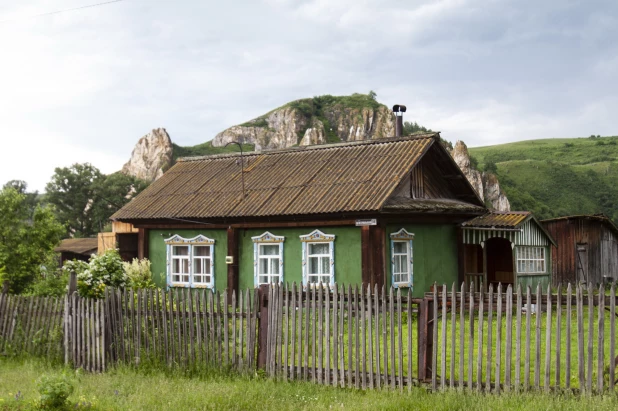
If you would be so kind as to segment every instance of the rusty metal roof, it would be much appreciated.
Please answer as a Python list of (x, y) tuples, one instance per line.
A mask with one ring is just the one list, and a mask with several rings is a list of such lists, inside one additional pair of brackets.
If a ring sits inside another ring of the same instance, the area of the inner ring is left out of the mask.
[(161, 177), (110, 218), (116, 220), (183, 218), (221, 218), (226, 217), (302, 215), (326, 213), (376, 211), (380, 209), (401, 180), (440, 136), (436, 132), (410, 137), (392, 138), (278, 150), (248, 153), (243, 156), (244, 170), (245, 198), (242, 191), (240, 157), (238, 153), (181, 159)]
[(496, 228), (516, 228), (533, 214), (527, 211), (515, 212), (499, 212), (493, 211), (484, 215), (477, 217), (462, 224), (463, 227)]
[(61, 241), (60, 245), (53, 249), (56, 252), (68, 252), (85, 255), (89, 255), (97, 251), (98, 246), (98, 242), (97, 238), (73, 238), (69, 239), (65, 239)]

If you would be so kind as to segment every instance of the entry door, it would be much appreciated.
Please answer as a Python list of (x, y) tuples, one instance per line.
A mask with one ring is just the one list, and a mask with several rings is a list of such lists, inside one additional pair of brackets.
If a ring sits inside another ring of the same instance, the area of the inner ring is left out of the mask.
[(584, 282), (588, 283), (588, 244), (576, 244), (576, 256), (577, 278), (577, 282)]

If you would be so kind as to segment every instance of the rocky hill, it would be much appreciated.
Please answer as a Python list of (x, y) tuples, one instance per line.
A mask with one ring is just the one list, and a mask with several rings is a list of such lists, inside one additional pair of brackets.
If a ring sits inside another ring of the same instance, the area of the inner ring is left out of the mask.
[[(213, 140), (196, 146), (185, 147), (174, 144), (166, 130), (162, 128), (153, 130), (139, 140), (132, 153), (130, 160), (124, 165), (122, 172), (149, 181), (153, 181), (160, 177), (173, 163), (179, 157), (215, 154), (238, 150), (237, 145), (224, 146), (231, 141), (244, 143), (244, 151), (285, 148), (297, 145), (308, 145), (362, 140), (394, 136), (395, 120), (389, 108), (375, 100), (373, 95), (354, 94), (350, 96), (332, 96), (328, 95), (293, 101), (268, 113), (239, 125), (231, 127), (217, 134)], [(451, 153), (456, 161), (480, 196), (489, 207), (503, 211), (510, 210), (509, 202), (500, 187), (496, 177), (490, 173), (481, 173), (472, 166), (467, 148), (463, 142), (457, 142)], [(403, 128), (410, 132), (418, 129), (427, 130), (415, 123), (409, 123)]]

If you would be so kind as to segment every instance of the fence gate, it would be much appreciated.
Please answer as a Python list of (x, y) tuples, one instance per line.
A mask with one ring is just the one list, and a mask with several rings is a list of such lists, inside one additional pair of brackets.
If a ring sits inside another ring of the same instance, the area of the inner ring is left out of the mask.
[(100, 372), (105, 371), (105, 316), (104, 301), (80, 297), (75, 293), (65, 297), (64, 331), (65, 363), (71, 364), (76, 368), (81, 368), (93, 372)]

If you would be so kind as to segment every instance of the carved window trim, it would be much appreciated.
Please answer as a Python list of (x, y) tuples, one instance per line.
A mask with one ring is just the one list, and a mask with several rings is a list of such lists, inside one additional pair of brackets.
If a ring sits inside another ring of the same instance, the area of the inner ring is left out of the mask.
[[(203, 288), (215, 290), (215, 268), (214, 263), (215, 259), (214, 252), (214, 248), (215, 240), (202, 235), (198, 235), (192, 238), (185, 238), (177, 234), (163, 241), (166, 243), (167, 287)], [(173, 277), (176, 273), (172, 273), (174, 260), (180, 260), (187, 261), (188, 267), (188, 281), (174, 281)], [(198, 274), (194, 273), (194, 257), (203, 261), (209, 259), (210, 274), (202, 273)], [(209, 256), (205, 257), (199, 256), (194, 256), (195, 246), (205, 247), (209, 247)], [(188, 247), (188, 252), (185, 258), (184, 255), (179, 258), (173, 255), (175, 247)], [(211, 281), (205, 282), (195, 282), (196, 276), (209, 276)]]
[(335, 268), (334, 245), (335, 235), (326, 234), (317, 229), (306, 235), (299, 236), (302, 244), (302, 283), (305, 290), (309, 285), (314, 286), (319, 284), (309, 282), (309, 258), (312, 258), (312, 254), (309, 253), (312, 244), (323, 244), (325, 243), (329, 245), (330, 264), (329, 265), (330, 273), (328, 277), (328, 282), (320, 283), (324, 286), (327, 286), (332, 289), (335, 287)]
[[(391, 274), (392, 284), (394, 288), (406, 287), (413, 288), (413, 246), (414, 234), (408, 232), (403, 227), (398, 231), (390, 234), (391, 244)], [(401, 257), (405, 255), (404, 260), (406, 261), (407, 275), (407, 280), (403, 281), (395, 281), (395, 275), (396, 259)], [(395, 253), (395, 243), (404, 243), (406, 246), (406, 253)]]

